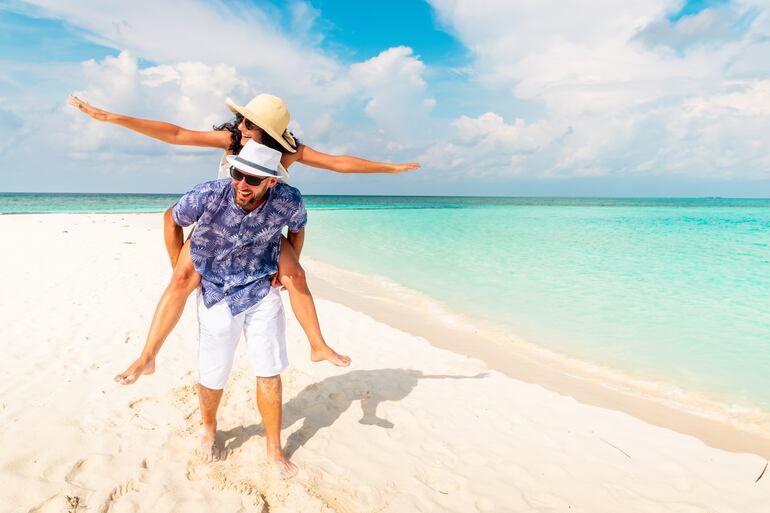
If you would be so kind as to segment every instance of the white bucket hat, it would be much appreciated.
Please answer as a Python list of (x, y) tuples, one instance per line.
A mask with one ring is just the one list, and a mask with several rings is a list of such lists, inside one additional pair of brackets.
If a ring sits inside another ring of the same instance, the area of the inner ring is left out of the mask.
[(225, 101), (226, 106), (234, 113), (240, 114), (260, 128), (290, 152), (294, 153), (297, 149), (297, 143), (287, 129), (290, 119), (290, 115), (285, 103), (282, 99), (272, 95), (263, 93), (254, 97), (244, 106), (240, 106), (228, 97)]
[(282, 155), (279, 151), (275, 150), (249, 139), (243, 147), (237, 156), (231, 155), (225, 157), (228, 163), (239, 170), (243, 173), (252, 176), (260, 176), (272, 177), (284, 182), (288, 181), (288, 173), (280, 162)]

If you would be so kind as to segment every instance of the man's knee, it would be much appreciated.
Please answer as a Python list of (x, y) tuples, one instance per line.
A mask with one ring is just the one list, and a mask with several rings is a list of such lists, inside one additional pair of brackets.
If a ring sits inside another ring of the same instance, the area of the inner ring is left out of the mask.
[(274, 375), (276, 376), (264, 377), (259, 376), (256, 378), (257, 386), (258, 390), (264, 393), (279, 393), (280, 395), (282, 384), (280, 375)]
[(200, 381), (197, 385), (198, 393), (202, 395), (215, 395), (223, 393), (223, 387), (212, 388), (203, 384)]

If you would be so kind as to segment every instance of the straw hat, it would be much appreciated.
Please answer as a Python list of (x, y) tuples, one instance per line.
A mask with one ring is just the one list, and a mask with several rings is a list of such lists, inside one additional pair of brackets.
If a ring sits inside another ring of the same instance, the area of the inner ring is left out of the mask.
[(272, 177), (280, 181), (286, 182), (288, 178), (288, 173), (280, 162), (282, 155), (279, 151), (275, 150), (249, 139), (243, 147), (237, 156), (231, 155), (226, 157), (226, 161), (246, 175)]
[(270, 94), (259, 94), (253, 98), (244, 106), (240, 106), (228, 97), (224, 102), (233, 113), (239, 113), (256, 125), (279, 143), (290, 152), (296, 152), (297, 144), (291, 134), (286, 130), (290, 119), (290, 114), (283, 100)]

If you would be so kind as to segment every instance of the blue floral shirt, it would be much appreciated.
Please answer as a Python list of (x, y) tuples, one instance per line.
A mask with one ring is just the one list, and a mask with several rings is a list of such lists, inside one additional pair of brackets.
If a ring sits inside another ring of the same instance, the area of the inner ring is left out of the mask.
[(202, 183), (183, 196), (173, 208), (173, 220), (182, 227), (197, 223), (190, 239), (190, 250), (195, 269), (201, 276), (201, 285), (204, 304), (209, 308), (224, 299), (233, 315), (237, 315), (260, 301), (270, 290), (271, 276), (277, 272), (277, 268), (282, 228), (286, 225), (291, 232), (299, 232), (307, 223), (307, 216), (301, 194), (296, 188), (280, 183), (269, 190), (267, 200), (253, 212), (246, 212), (235, 203), (232, 180), (226, 179)]

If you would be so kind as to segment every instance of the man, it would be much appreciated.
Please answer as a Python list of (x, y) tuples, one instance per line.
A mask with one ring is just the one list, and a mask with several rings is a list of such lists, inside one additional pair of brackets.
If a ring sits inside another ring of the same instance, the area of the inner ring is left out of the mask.
[(282, 406), (282, 387), (280, 374), (288, 365), (285, 343), (285, 317), (278, 289), (271, 287), (271, 277), (276, 273), (282, 228), (287, 225), (289, 243), (301, 249), (307, 217), (300, 191), (284, 183), (279, 183), (287, 174), (280, 165), (281, 153), (249, 140), (237, 156), (229, 156), (232, 180), (220, 180), (203, 183), (182, 197), (172, 210), (172, 217), (181, 240), (181, 228), (197, 222), (190, 241), (190, 251), (195, 268), (201, 276), (201, 290), (198, 297), (199, 342), (198, 381), (199, 401), (204, 430), (200, 449), (207, 460), (218, 459), (220, 450), (216, 442), (216, 414), (232, 364), (241, 332), (245, 334), (249, 356), (256, 379), (256, 396), (266, 435), (268, 460), (277, 464), (285, 478), (296, 474), (298, 468), (283, 455), (280, 437)]

